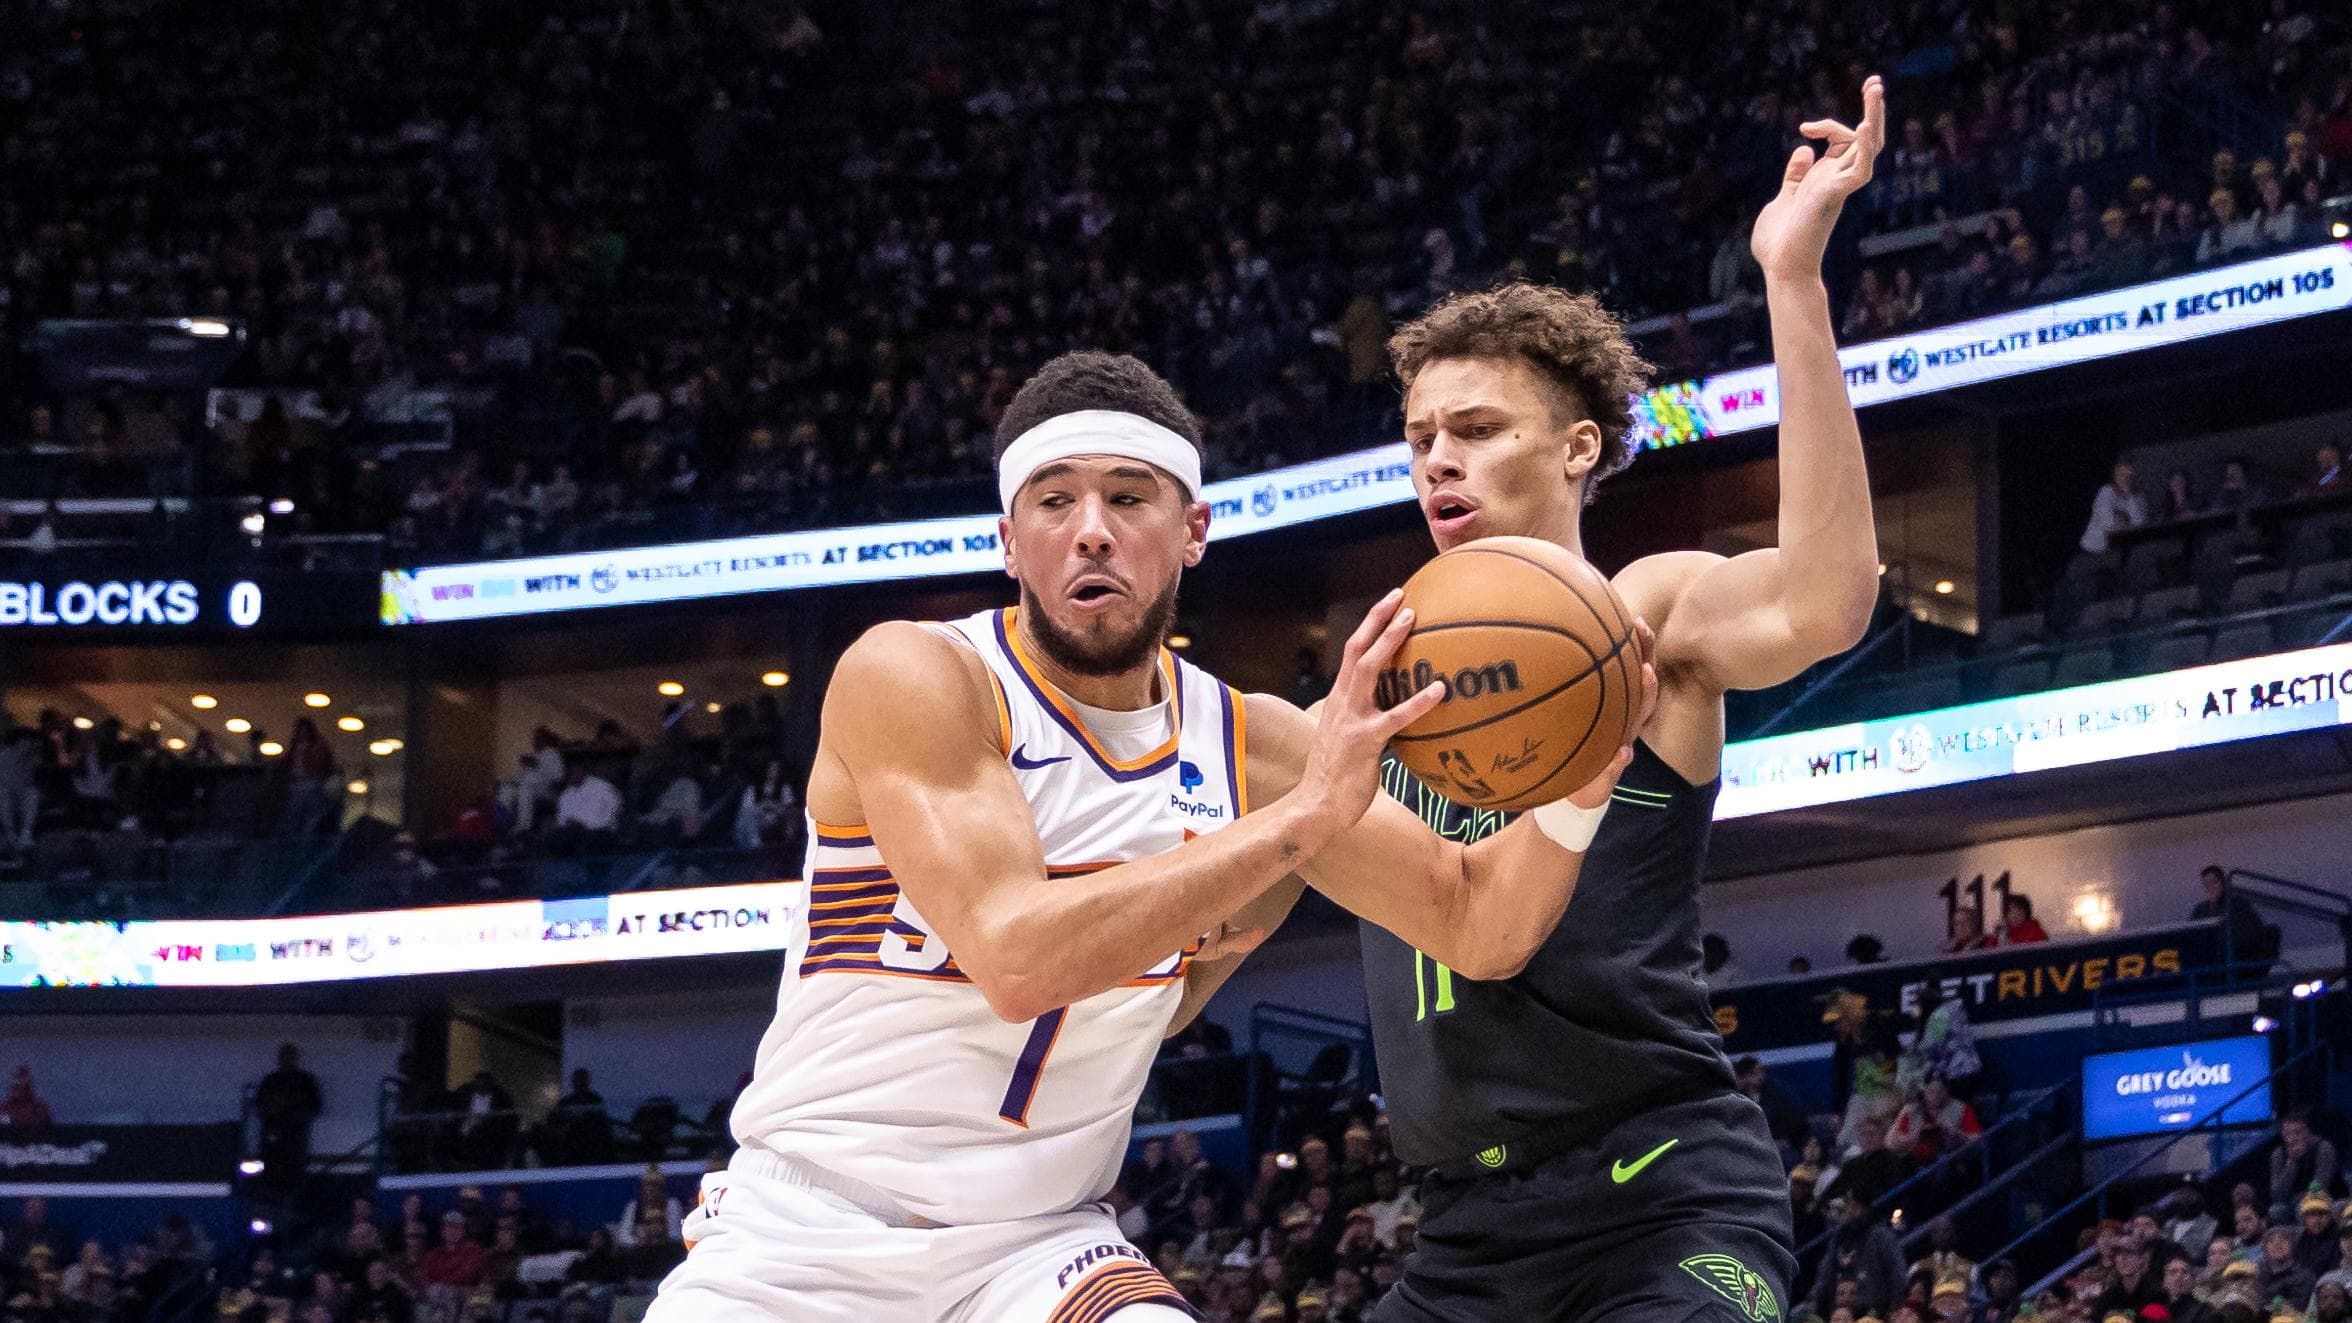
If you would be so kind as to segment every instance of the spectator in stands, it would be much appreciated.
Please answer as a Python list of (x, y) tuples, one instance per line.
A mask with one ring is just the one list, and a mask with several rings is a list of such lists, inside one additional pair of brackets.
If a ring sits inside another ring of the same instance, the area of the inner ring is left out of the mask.
[(1875, 934), (1863, 933), (1852, 938), (1844, 949), (1845, 956), (1849, 963), (1860, 966), (1882, 963), (1886, 960), (1883, 942)]
[(2319, 1280), (2321, 1284), (2336, 1282), (2352, 1289), (2352, 1223), (2348, 1223), (2340, 1228), (2338, 1239), (2338, 1265), (2322, 1274)]
[(1887, 1132), (1886, 1147), (1920, 1165), (1931, 1163), (1980, 1136), (1983, 1130), (1971, 1106), (1952, 1096), (1947, 1080), (1940, 1071), (1929, 1071), (1920, 1091), (1906, 1102)]
[(2222, 1287), (2222, 1274), (2229, 1265), (2240, 1260), (2235, 1234), (2217, 1234), (2206, 1243), (2202, 1262), (2198, 1270), (2198, 1285), (2200, 1292), (2210, 1295), (2217, 1294)]
[(2352, 1318), (2352, 1287), (2340, 1282), (2330, 1281), (2316, 1285), (2312, 1300), (2311, 1323), (2344, 1323)]
[(591, 1229), (585, 1251), (566, 1268), (566, 1281), (574, 1284), (606, 1287), (617, 1286), (626, 1280), (627, 1269), (617, 1250), (614, 1238), (607, 1228), (600, 1226)]
[(626, 1251), (638, 1247), (648, 1225), (658, 1225), (662, 1230), (661, 1240), (674, 1241), (679, 1240), (683, 1211), (679, 1200), (667, 1192), (667, 1180), (658, 1163), (649, 1163), (639, 1177), (639, 1190), (625, 1205), (613, 1229), (615, 1244)]
[(258, 1156), (264, 1165), (263, 1171), (272, 1184), (288, 1190), (299, 1184), (307, 1173), (312, 1125), (324, 1106), (317, 1078), (301, 1068), (299, 1047), (290, 1042), (279, 1045), (276, 1069), (261, 1079), (254, 1092), (254, 1107), (259, 1123)]
[(1908, 1091), (1923, 1088), (1929, 1075), (1942, 1075), (1953, 1093), (1964, 1099), (1972, 1097), (1982, 1066), (1963, 999), (1945, 994), (1943, 978), (1930, 976), (1921, 987), (1917, 999), (1920, 1028), (1904, 1054), (1899, 1075), (1901, 1087)]
[(470, 1169), (488, 1170), (504, 1166), (519, 1125), (511, 1096), (499, 1085), (487, 1069), (481, 1069), (453, 1096), (451, 1110), (458, 1113), (454, 1146), (458, 1160)]
[(549, 1150), (544, 1159), (553, 1165), (610, 1161), (614, 1139), (612, 1125), (603, 1097), (591, 1085), (591, 1074), (586, 1068), (576, 1068), (572, 1074), (570, 1091), (559, 1098), (543, 1126), (542, 1147)]
[(2089, 520), (2079, 544), (2083, 551), (2104, 557), (2110, 550), (2112, 536), (2116, 533), (2146, 525), (2150, 521), (2146, 503), (2137, 490), (2134, 468), (2128, 461), (2118, 461), (2112, 469), (2109, 483), (2101, 487), (2095, 497)]
[(1768, 1129), (1782, 1147), (1784, 1162), (1793, 1161), (1809, 1129), (1809, 1122), (1803, 1110), (1785, 1089), (1770, 1079), (1766, 1068), (1759, 1058), (1751, 1054), (1743, 1056), (1735, 1062), (1735, 1079), (1738, 1090), (1755, 1102), (1764, 1113)]
[(425, 1254), (422, 1265), (422, 1283), (426, 1300), (432, 1303), (437, 1296), (450, 1291), (461, 1295), (481, 1284), (485, 1277), (486, 1260), (483, 1248), (468, 1236), (466, 1214), (453, 1209), (444, 1213), (439, 1222), (437, 1243)]
[(2129, 1237), (2117, 1240), (2112, 1249), (2112, 1274), (2106, 1288), (2097, 1299), (2095, 1307), (2101, 1315), (2118, 1311), (2135, 1318), (2143, 1307), (2158, 1302), (2163, 1296), (2162, 1274), (2154, 1266), (2149, 1246)]
[(791, 839), (799, 820), (797, 792), (781, 760), (770, 759), (758, 781), (745, 785), (734, 821), (735, 842), (741, 848), (784, 845)]
[(1958, 1251), (1958, 1230), (1949, 1217), (1937, 1217), (1928, 1224), (1931, 1251), (1911, 1265), (1910, 1275), (1916, 1277), (1924, 1273), (1935, 1283), (1957, 1278), (1963, 1286), (1963, 1295), (1974, 1285), (1977, 1265)]
[(1887, 1142), (1889, 1123), (1874, 1111), (1854, 1117), (1850, 1142), (1842, 1154), (1844, 1160), (1833, 1176), (1825, 1174), (1821, 1197), (1827, 1201), (1847, 1196), (1871, 1205), (1910, 1176), (1915, 1168), (1907, 1153), (1891, 1148)]
[(1999, 1259), (1983, 1266), (1977, 1274), (1983, 1298), (1966, 1316), (1967, 1323), (2009, 1323), (2016, 1317), (2020, 1302), (2021, 1280), (2017, 1268), (2009, 1260)]
[(1998, 946), (2014, 946), (2048, 941), (2050, 936), (2034, 916), (2031, 897), (2018, 893), (2004, 895), (2002, 906), (2002, 922), (1998, 936)]
[(2215, 512), (2238, 513), (2264, 505), (2268, 500), (2268, 492), (2250, 478), (2249, 462), (2243, 457), (2233, 456), (2224, 461), (2222, 482), (2216, 493), (2212, 505)]
[(589, 772), (576, 761), (566, 769), (564, 788), (557, 801), (556, 820), (549, 845), (564, 852), (589, 853), (608, 851), (617, 846), (617, 829), (625, 802), (612, 783)]
[(439, 869), (422, 855), (417, 839), (411, 832), (399, 831), (392, 839), (382, 881), (383, 900), (396, 907), (408, 907), (431, 903), (436, 900)]
[(2260, 1208), (2252, 1205), (2238, 1205), (2232, 1210), (2233, 1250), (2240, 1255), (2251, 1255), (2259, 1252), (2264, 1234), (2270, 1229), (2271, 1223)]
[(2302, 1226), (2293, 1246), (2296, 1263), (2317, 1278), (2341, 1267), (2340, 1232), (2333, 1205), (2326, 1195), (2314, 1191), (2305, 1194), (2297, 1206)]
[(383, 1323), (411, 1323), (415, 1316), (415, 1298), (406, 1285), (400, 1280), (390, 1259), (378, 1256), (368, 1262), (363, 1283), (349, 1297), (350, 1317), (355, 1320), (379, 1320)]
[(2337, 494), (2345, 490), (2347, 485), (2341, 448), (2331, 443), (2322, 443), (2314, 453), (2312, 474), (2297, 491), (2297, 496), (2306, 498)]
[(1836, 1305), (1839, 1282), (1853, 1280), (1855, 1297), (1850, 1303), (1883, 1317), (1902, 1292), (1906, 1277), (1895, 1237), (1883, 1220), (1875, 1215), (1867, 1201), (1852, 1197), (1838, 1199), (1831, 1210), (1837, 1230), (1824, 1252), (1814, 1307), (1825, 1313)]
[[(65, 1296), (78, 1301), (86, 1299), (86, 1290), (89, 1280), (95, 1275), (112, 1276), (114, 1270), (101, 1241), (84, 1240), (77, 1258), (62, 1271), (60, 1286)], [(0, 1256), (13, 1254), (14, 1246), (0, 1244)], [(0, 1261), (0, 1270), (4, 1270), (4, 1261)]]
[(50, 1129), (54, 1123), (50, 1108), (37, 1094), (29, 1064), (20, 1064), (17, 1068), (4, 1103), (0, 1103), (0, 1124), (17, 1140), (38, 1136)]
[(2342, 1172), (2335, 1145), (2313, 1132), (2308, 1109), (2296, 1109), (2280, 1119), (2278, 1147), (2273, 1150), (2270, 1163), (2271, 1220), (2282, 1225), (2291, 1220), (2290, 1209), (2301, 1201), (2302, 1196), (2313, 1191), (2329, 1196), (2343, 1189)]
[(1867, 996), (1839, 987), (1821, 999), (1827, 1004), (1822, 1019), (1833, 1031), (1832, 1078), (1832, 1105), (1842, 1113), (1846, 1110), (1858, 1081), (1868, 1069), (1890, 1068), (1900, 1049), (1899, 1035), (1892, 1014), (1871, 1009)]
[(2159, 1297), (2156, 1303), (2162, 1307), (2172, 1323), (2214, 1323), (2215, 1318), (2204, 1296), (2198, 1290), (2198, 1272), (2187, 1257), (2175, 1255), (2166, 1259), (2161, 1269)]
[(1790, 956), (1786, 969), (1786, 973), (1793, 976), (1810, 974), (1813, 970), (1809, 957), (1802, 954)]
[(2195, 491), (2190, 474), (2184, 469), (2176, 468), (2168, 474), (2164, 491), (2158, 499), (2158, 507), (2155, 516), (2157, 522), (2173, 522), (2197, 518), (2208, 513), (2208, 509)]
[(2315, 1286), (2315, 1277), (2296, 1262), (2294, 1253), (2295, 1233), (2284, 1226), (2273, 1226), (2264, 1233), (2259, 1263), (2260, 1275), (2256, 1284), (2264, 1299), (2308, 1300)]
[(2198, 238), (2195, 259), (2200, 266), (2211, 265), (2249, 255), (2260, 246), (2261, 238), (2258, 223), (2254, 217), (2243, 214), (2235, 193), (2227, 189), (2217, 189), (2209, 197), (2206, 223)]
[(1382, 1164), (1374, 1176), (1375, 1199), (1367, 1206), (1372, 1213), (1374, 1238), (1383, 1247), (1394, 1249), (1397, 1239), (1397, 1227), (1407, 1218), (1419, 1218), (1418, 1184), (1403, 1183), (1393, 1161)]
[(2194, 922), (2226, 917), (2232, 951), (2238, 959), (2255, 958), (2264, 945), (2264, 924), (2252, 902), (2228, 886), (2226, 873), (2219, 865), (2209, 864), (2201, 870), (2200, 877), (2204, 898), (2193, 907), (2189, 917)]
[(551, 729), (541, 725), (533, 731), (531, 752), (519, 756), (510, 809), (513, 831), (519, 835), (529, 835), (542, 813), (553, 807), (559, 791), (566, 783), (566, 767), (560, 741)]
[(1992, 948), (1997, 944), (1994, 938), (1983, 931), (1982, 916), (1977, 907), (1966, 905), (1955, 905), (1948, 916), (1948, 935), (1940, 950), (1945, 954), (1965, 954)]
[(333, 825), (329, 821), (336, 803), (334, 754), (332, 749), (310, 717), (297, 717), (287, 744), (284, 765), (287, 778), (287, 798), (280, 825), (280, 835), (299, 836), (315, 835), (322, 825)]
[(2184, 1183), (2159, 1202), (2158, 1210), (2163, 1216), (2162, 1229), (2166, 1238), (2185, 1249), (2201, 1250), (2213, 1240), (2217, 1229), (2217, 1221), (2205, 1210), (2202, 1195), (2193, 1183)]

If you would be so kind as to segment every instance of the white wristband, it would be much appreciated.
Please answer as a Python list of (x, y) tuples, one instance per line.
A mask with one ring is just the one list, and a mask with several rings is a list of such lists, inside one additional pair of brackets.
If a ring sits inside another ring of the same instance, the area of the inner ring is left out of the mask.
[(1580, 853), (1587, 851), (1607, 810), (1607, 804), (1591, 809), (1580, 808), (1565, 798), (1536, 807), (1527, 814), (1542, 833), (1567, 850)]

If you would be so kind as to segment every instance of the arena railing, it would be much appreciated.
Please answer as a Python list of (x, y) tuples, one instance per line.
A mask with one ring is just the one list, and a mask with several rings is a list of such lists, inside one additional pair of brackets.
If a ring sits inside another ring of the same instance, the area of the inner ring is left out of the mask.
[[(1922, 1223), (1942, 1211), (1939, 1207), (1913, 1207), (1919, 1195), (1956, 1189), (1972, 1167), (1975, 1186), (1981, 1188), (2010, 1168), (2033, 1162), (2052, 1148), (2046, 1140), (1996, 1171), (1997, 1153), (2016, 1144), (2025, 1135), (2028, 1122), (2063, 1122), (2059, 1113), (2064, 1102), (2080, 1085), (2080, 1074), (2046, 1087), (2017, 1105), (1991, 1127), (1890, 1188), (1870, 1203), (1874, 1217), (1903, 1212), (1902, 1224)], [(1831, 1226), (1796, 1250), (1799, 1263), (1811, 1263), (1838, 1233)]]

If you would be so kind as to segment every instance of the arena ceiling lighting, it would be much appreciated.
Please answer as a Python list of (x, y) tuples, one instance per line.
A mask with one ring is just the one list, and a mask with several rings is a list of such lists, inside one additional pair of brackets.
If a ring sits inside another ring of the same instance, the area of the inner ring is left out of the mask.
[(224, 729), (233, 734), (247, 734), (252, 730), (252, 723), (247, 719), (240, 717), (231, 717), (224, 722)]
[(331, 696), (322, 692), (312, 691), (304, 695), (303, 702), (305, 706), (315, 709), (320, 709), (330, 706), (332, 702)]
[(275, 740), (265, 740), (256, 746), (258, 753), (265, 757), (276, 757), (282, 755), (285, 749), (283, 744)]
[(189, 701), (191, 706), (199, 710), (210, 710), (218, 707), (218, 699), (213, 695), (200, 693), (191, 696)]
[(773, 688), (785, 686), (789, 681), (789, 674), (781, 670), (772, 670), (764, 673), (760, 678), (763, 685)]
[[(386, 571), (382, 582), (380, 619), (387, 624), (442, 623), (938, 576), (1002, 572), (994, 512), (950, 518), (800, 531), (703, 542)], [(1857, 406), (1880, 404), (2352, 307), (2352, 250), (2332, 244), (1847, 347), (1840, 352), (1849, 394)], [(1245, 536), (1414, 500), (1403, 446), (1387, 444), (1256, 475), (1206, 484), (1211, 540)], [(1636, 448), (1666, 448), (1763, 429), (1779, 422), (1778, 384), (1773, 366), (1765, 364), (1657, 388), (1634, 401)]]
[(685, 686), (680, 682), (671, 680), (660, 682), (657, 686), (657, 690), (660, 695), (667, 697), (679, 697), (685, 693)]
[(337, 719), (336, 724), (338, 729), (348, 733), (356, 733), (364, 730), (366, 725), (363, 719), (355, 715), (346, 715)]

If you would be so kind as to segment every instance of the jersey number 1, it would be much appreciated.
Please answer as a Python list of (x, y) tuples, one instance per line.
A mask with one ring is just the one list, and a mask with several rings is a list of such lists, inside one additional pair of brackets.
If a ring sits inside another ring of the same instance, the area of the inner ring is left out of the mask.
[(1000, 1118), (1026, 1129), (1026, 1119), (1041, 1079), (1043, 1067), (1054, 1045), (1067, 1013), (1066, 1008), (1052, 1011), (1037, 1018), (1016, 1064), (1009, 1086), (1000, 1108)]

